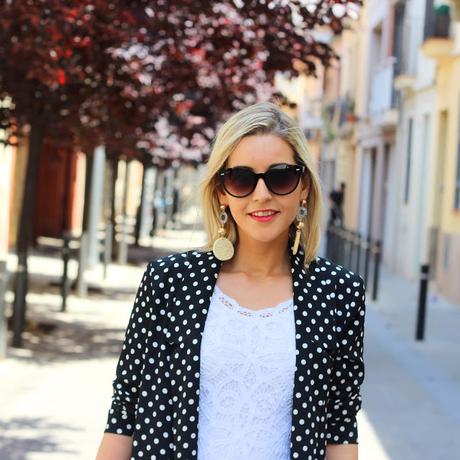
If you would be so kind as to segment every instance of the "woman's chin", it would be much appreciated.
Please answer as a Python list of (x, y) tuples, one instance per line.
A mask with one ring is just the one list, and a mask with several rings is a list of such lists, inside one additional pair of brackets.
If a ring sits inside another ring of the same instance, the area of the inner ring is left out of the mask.
[(285, 234), (266, 232), (261, 231), (256, 234), (252, 234), (248, 233), (247, 237), (255, 243), (272, 244), (287, 236), (287, 231), (286, 234)]

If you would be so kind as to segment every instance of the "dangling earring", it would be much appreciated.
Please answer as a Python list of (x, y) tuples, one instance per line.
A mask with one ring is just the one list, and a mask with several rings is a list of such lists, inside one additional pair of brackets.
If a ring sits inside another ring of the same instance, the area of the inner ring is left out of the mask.
[(306, 200), (302, 200), (301, 206), (299, 208), (296, 218), (297, 222), (295, 239), (294, 244), (292, 248), (292, 251), (293, 255), (296, 255), (299, 247), (302, 228), (304, 227), (304, 222), (301, 221), (307, 216)]
[(213, 252), (217, 259), (224, 261), (228, 260), (232, 258), (234, 253), (234, 247), (232, 243), (229, 239), (225, 237), (225, 229), (224, 227), (228, 220), (228, 215), (225, 210), (226, 209), (225, 205), (220, 205), (220, 210), (219, 219), (221, 227), (218, 231), (220, 236), (214, 241), (213, 248)]

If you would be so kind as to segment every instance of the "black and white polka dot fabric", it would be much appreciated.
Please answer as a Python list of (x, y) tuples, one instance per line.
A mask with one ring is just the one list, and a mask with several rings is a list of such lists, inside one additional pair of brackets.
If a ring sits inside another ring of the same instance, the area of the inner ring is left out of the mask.
[[(200, 368), (200, 346), (208, 309), (221, 264), (211, 251), (193, 250), (174, 254), (152, 262), (148, 266), (138, 289), (116, 371), (113, 396), (105, 432), (133, 435), (132, 460), (147, 459), (199, 459), (197, 437), (199, 406)], [(303, 253), (301, 247), (295, 257), (289, 250), (293, 283), (296, 336), (296, 368), (293, 395), (290, 459), (313, 460), (325, 459), (327, 443), (345, 444), (358, 442), (356, 415), (361, 406), (360, 387), (364, 378), (363, 347), (365, 307), (365, 289), (362, 277), (320, 256), (307, 269), (302, 265)]]

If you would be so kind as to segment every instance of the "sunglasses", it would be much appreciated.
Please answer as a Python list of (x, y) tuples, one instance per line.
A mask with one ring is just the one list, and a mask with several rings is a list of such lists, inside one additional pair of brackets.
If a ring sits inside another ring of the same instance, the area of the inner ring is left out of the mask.
[(281, 164), (270, 168), (265, 173), (256, 173), (250, 168), (241, 166), (225, 169), (219, 173), (219, 180), (226, 192), (235, 197), (241, 198), (250, 195), (256, 187), (259, 178), (263, 178), (268, 189), (273, 193), (277, 195), (287, 195), (295, 190), (306, 167), (302, 165)]

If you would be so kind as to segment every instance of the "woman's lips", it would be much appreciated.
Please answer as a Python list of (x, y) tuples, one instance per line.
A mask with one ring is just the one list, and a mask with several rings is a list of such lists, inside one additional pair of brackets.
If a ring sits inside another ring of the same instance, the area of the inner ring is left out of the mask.
[(274, 214), (266, 216), (257, 216), (253, 214), (249, 214), (250, 217), (259, 222), (267, 222), (273, 220), (279, 213), (280, 212), (275, 212)]

